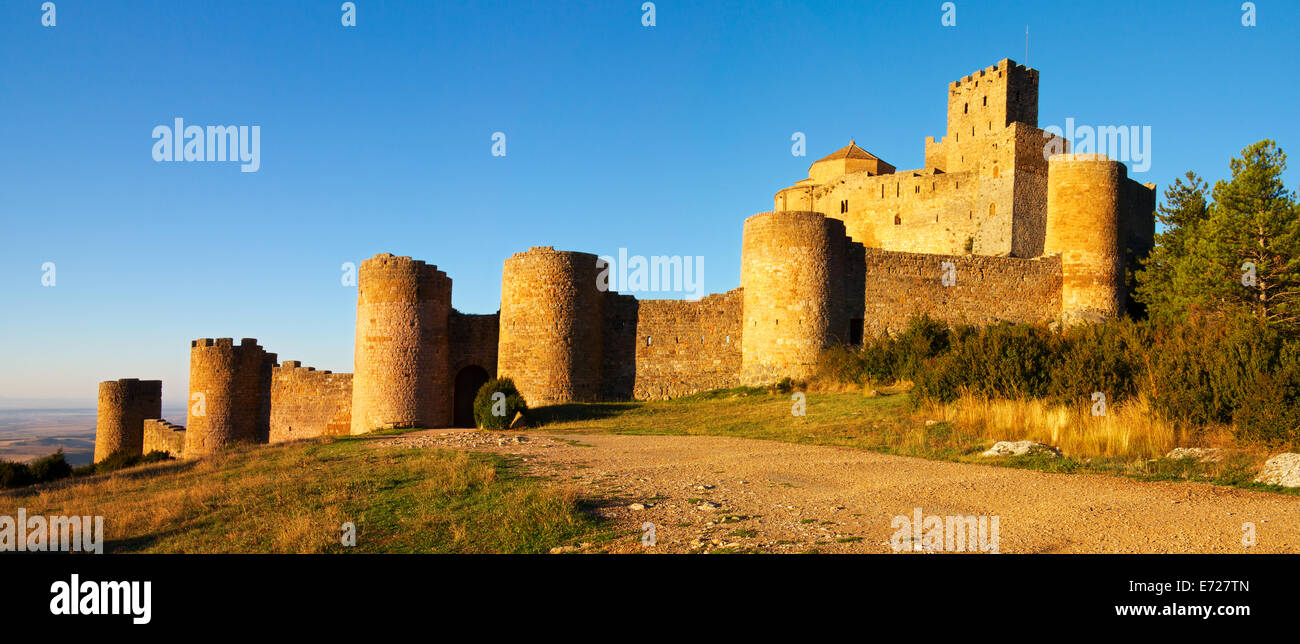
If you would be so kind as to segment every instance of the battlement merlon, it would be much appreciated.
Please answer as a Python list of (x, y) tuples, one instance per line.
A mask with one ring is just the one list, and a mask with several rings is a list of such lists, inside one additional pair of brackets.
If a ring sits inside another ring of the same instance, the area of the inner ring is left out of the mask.
[(998, 71), (1030, 75), (1036, 79), (1038, 75), (1038, 70), (1019, 64), (1009, 58), (1005, 58), (991, 66), (968, 75), (957, 81), (953, 81), (949, 85), (950, 92), (954, 91), (964, 84), (973, 85), (973, 81), (988, 78), (999, 77)]
[(948, 97), (947, 135), (957, 143), (990, 129), (1006, 127), (1015, 121), (1037, 127), (1039, 74), (1037, 70), (1018, 64), (1009, 59), (1003, 59), (994, 65), (949, 84)]

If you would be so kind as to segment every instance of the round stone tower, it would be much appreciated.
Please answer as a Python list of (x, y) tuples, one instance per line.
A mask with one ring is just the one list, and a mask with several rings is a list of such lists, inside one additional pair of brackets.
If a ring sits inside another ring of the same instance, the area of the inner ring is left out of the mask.
[(94, 461), (99, 462), (118, 451), (124, 451), (132, 455), (141, 455), (143, 447), (144, 420), (161, 418), (161, 381), (155, 380), (122, 379), (114, 381), (104, 381), (99, 384)]
[(769, 384), (785, 377), (804, 379), (812, 375), (819, 352), (847, 334), (849, 325), (847, 299), (842, 291), (847, 280), (848, 240), (843, 222), (814, 212), (780, 211), (755, 214), (746, 220), (743, 227), (741, 282), (744, 293), (741, 382), (747, 385)]
[(1120, 240), (1120, 192), (1126, 177), (1126, 166), (1101, 154), (1057, 154), (1049, 158), (1046, 225), (1044, 255), (1060, 254), (1062, 266), (1062, 319), (1067, 322), (1094, 320), (1117, 316), (1121, 311), (1124, 299), (1123, 255)]
[(272, 368), (276, 361), (276, 354), (265, 352), (255, 339), (245, 338), (236, 346), (231, 338), (204, 338), (191, 342), (190, 383), (184, 453), (186, 457), (204, 456), (236, 442), (266, 443), (269, 436), (270, 389)]
[(556, 251), (551, 247), (535, 247), (526, 252), (516, 253), (504, 262), (497, 371), (500, 377), (510, 377), (530, 406), (572, 401), (595, 401), (600, 397), (604, 293), (598, 289), (597, 278), (601, 270), (596, 256), (588, 253)]
[(383, 253), (362, 261), (359, 272), (353, 386), (351, 434), (363, 434), (380, 428), (444, 427), (452, 424), (452, 392), (448, 328), (451, 305), (452, 281), (445, 273), (422, 261)]

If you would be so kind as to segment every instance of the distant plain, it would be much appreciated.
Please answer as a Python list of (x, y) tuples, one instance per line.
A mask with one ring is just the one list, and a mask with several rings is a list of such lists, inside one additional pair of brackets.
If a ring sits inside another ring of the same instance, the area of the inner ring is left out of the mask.
[[(27, 461), (50, 454), (62, 447), (69, 463), (75, 466), (89, 463), (93, 459), (96, 413), (95, 408), (63, 408), (49, 409), (33, 408), (29, 409), (0, 409), (0, 460), (17, 461)], [(169, 419), (179, 418), (184, 422), (184, 409), (164, 410), (163, 417)]]

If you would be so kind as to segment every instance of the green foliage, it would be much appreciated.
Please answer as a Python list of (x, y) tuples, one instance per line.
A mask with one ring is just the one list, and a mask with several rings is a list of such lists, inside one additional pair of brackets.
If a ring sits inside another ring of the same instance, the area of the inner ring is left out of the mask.
[(953, 401), (965, 393), (997, 399), (1036, 398), (1067, 405), (1089, 404), (1093, 392), (1103, 392), (1110, 403), (1142, 395), (1157, 413), (1183, 427), (1233, 423), (1243, 440), (1300, 445), (1300, 342), (1246, 313), (1236, 316), (1195, 314), (1178, 321), (1161, 318), (1144, 321), (1117, 319), (1055, 331), (1039, 325), (1001, 323), (980, 328), (947, 329), (928, 320), (913, 320), (908, 329), (916, 330), (909, 341), (900, 336), (871, 340), (859, 350), (838, 346), (825, 352), (819, 364), (821, 378), (860, 383), (885, 375), (911, 374), (915, 404)]
[(0, 460), (0, 489), (21, 487), (33, 484), (35, 480), (31, 473), (29, 466), (25, 463)]
[(1156, 219), (1164, 227), (1164, 231), (1155, 235), (1155, 246), (1143, 264), (1144, 268), (1137, 275), (1135, 297), (1145, 305), (1149, 314), (1155, 316), (1179, 315), (1192, 303), (1200, 300), (1200, 291), (1191, 288), (1193, 280), (1199, 277), (1188, 272), (1196, 263), (1189, 260), (1189, 239), (1195, 239), (1199, 233), (1197, 229), (1209, 216), (1208, 185), (1193, 172), (1187, 172), (1185, 184), (1180, 177), (1164, 191), (1165, 202), (1156, 211)]
[[(527, 406), (525, 401), (510, 378), (496, 378), (488, 381), (480, 388), (475, 397), (473, 405), (474, 417), (477, 427), (487, 429), (506, 429), (517, 412), (527, 413)], [(498, 392), (505, 395), (504, 405), (498, 405), (492, 396)], [(493, 414), (494, 406), (505, 414)]]
[(922, 402), (933, 400), (947, 402), (955, 399), (963, 392), (999, 397), (1043, 397), (1048, 395), (1052, 362), (1055, 357), (1056, 339), (1045, 327), (1022, 324), (1000, 323), (957, 335), (946, 354), (935, 360), (916, 379), (917, 401)]
[(866, 339), (859, 349), (843, 346), (832, 348), (818, 357), (817, 378), (828, 381), (864, 384), (868, 381), (891, 382), (914, 379), (926, 363), (947, 351), (954, 332), (942, 322), (923, 314), (911, 318), (904, 330), (895, 336), (884, 335)]
[(30, 464), (18, 462), (0, 461), (0, 489), (20, 487), (42, 483), (46, 483), (73, 476), (74, 470), (67, 462), (61, 447), (55, 453), (35, 460)]
[(1142, 351), (1144, 336), (1142, 327), (1126, 319), (1117, 319), (1102, 325), (1084, 325), (1070, 328), (1060, 335), (1050, 373), (1049, 397), (1056, 403), (1069, 404), (1091, 401), (1091, 392), (1103, 392), (1109, 401), (1118, 401), (1135, 395), (1138, 390), (1138, 379), (1143, 367)]
[[(1225, 315), (1249, 314), (1264, 323), (1291, 333), (1300, 332), (1300, 204), (1282, 182), (1287, 157), (1272, 140), (1263, 140), (1242, 150), (1241, 157), (1230, 160), (1231, 179), (1216, 182), (1212, 191), (1194, 173), (1188, 173), (1186, 184), (1180, 179), (1165, 191), (1165, 201), (1157, 216), (1165, 230), (1156, 237), (1157, 244), (1137, 275), (1136, 295), (1152, 316), (1180, 318), (1197, 309)], [(1253, 265), (1251, 277), (1244, 277)]]
[(803, 383), (798, 382), (789, 377), (785, 377), (780, 381), (773, 385), (773, 389), (777, 393), (788, 395), (795, 391), (797, 389), (803, 389)]
[(35, 460), (30, 466), (31, 473), (36, 482), (43, 483), (69, 477), (73, 472), (72, 468), (66, 461), (62, 448), (59, 448), (54, 454)]
[(72, 476), (85, 476), (109, 472), (139, 465), (161, 462), (174, 459), (167, 452), (155, 450), (144, 455), (132, 454), (126, 451), (118, 451), (111, 454), (99, 462), (77, 467), (72, 470)]

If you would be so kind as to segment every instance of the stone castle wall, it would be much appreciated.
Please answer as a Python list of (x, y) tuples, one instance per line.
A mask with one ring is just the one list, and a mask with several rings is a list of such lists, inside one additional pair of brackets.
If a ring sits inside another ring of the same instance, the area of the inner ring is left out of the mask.
[(498, 359), (499, 327), (500, 314), (464, 314), (453, 310), (449, 322), (450, 366), (452, 375), (468, 366), (478, 366), (484, 368), (490, 378), (495, 376)]
[[(950, 256), (865, 249), (865, 308), (863, 320), (864, 332), (868, 337), (902, 330), (914, 314), (924, 313), (949, 323), (982, 325), (1000, 321), (1037, 323), (1049, 322), (1059, 315), (1061, 304), (1061, 279), (1060, 258), (1055, 256), (1031, 259), (976, 256)], [(953, 263), (955, 281), (951, 287), (943, 285), (944, 261)]]
[(161, 381), (153, 380), (121, 379), (114, 381), (104, 381), (99, 384), (98, 395), (94, 461), (99, 462), (116, 452), (123, 451), (132, 455), (142, 454), (144, 438), (144, 424), (146, 419), (161, 416)]
[(144, 421), (143, 430), (143, 447), (142, 452), (146, 454), (156, 451), (163, 452), (175, 458), (180, 458), (183, 454), (185, 439), (185, 428), (174, 425), (162, 419), (149, 419)]
[(269, 421), (269, 442), (273, 443), (322, 436), (350, 435), (353, 391), (353, 374), (335, 373), (302, 366), (299, 361), (286, 361), (273, 368), (270, 388), (271, 410)]
[(605, 294), (598, 290), (599, 259), (593, 254), (555, 250), (551, 247), (535, 247), (526, 252), (516, 253), (505, 261), (503, 271), (497, 372), (502, 377), (510, 377), (531, 406), (559, 402), (600, 400), (602, 391), (603, 339)]
[(1118, 315), (1123, 309), (1125, 294), (1120, 229), (1122, 192), (1126, 178), (1125, 165), (1099, 154), (1062, 154), (1051, 158), (1048, 191), (1048, 221), (1045, 252), (1061, 254), (1062, 263), (1062, 316), (1068, 319), (1099, 319)]
[(359, 270), (351, 432), (359, 434), (382, 428), (431, 427), (447, 426), (452, 420), (449, 343), (448, 339), (452, 281), (435, 266), (407, 257), (379, 254), (362, 262)]
[(741, 384), (766, 384), (787, 376), (801, 380), (811, 375), (820, 351), (834, 342), (847, 340), (849, 332), (849, 295), (844, 289), (850, 246), (843, 222), (814, 212), (768, 212), (754, 215), (746, 220), (743, 229), (741, 283), (744, 292)]
[(245, 338), (236, 346), (231, 338), (206, 339), (191, 342), (190, 385), (184, 452), (188, 456), (201, 456), (238, 442), (266, 443), (269, 438), (270, 388), (271, 371), (276, 359), (275, 354), (265, 352), (255, 339)]
[(738, 386), (741, 365), (743, 290), (736, 289), (725, 293), (706, 296), (697, 301), (675, 300), (643, 300), (639, 302), (635, 331), (635, 380), (631, 398), (646, 400), (671, 398), (707, 390)]
[(639, 313), (641, 304), (634, 296), (610, 292), (604, 293), (601, 368), (602, 377), (601, 396), (604, 400), (628, 400), (635, 397), (638, 364), (637, 359)]

